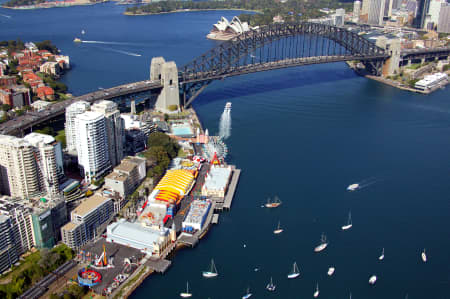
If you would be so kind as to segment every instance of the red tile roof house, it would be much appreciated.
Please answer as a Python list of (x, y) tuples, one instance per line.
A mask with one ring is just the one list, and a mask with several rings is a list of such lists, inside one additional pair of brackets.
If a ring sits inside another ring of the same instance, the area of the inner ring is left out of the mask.
[(38, 97), (43, 100), (54, 100), (54, 91), (51, 87), (46, 86), (38, 87), (36, 92)]

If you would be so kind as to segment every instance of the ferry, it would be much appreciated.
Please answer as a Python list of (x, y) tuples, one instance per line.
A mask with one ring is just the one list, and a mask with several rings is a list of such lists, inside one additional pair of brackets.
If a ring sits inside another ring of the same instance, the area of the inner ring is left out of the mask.
[(347, 190), (350, 191), (354, 191), (358, 189), (359, 188), (359, 184), (357, 183), (353, 184), (352, 184), (347, 187)]
[(335, 270), (335, 268), (333, 267), (329, 267), (328, 272), (327, 271), (328, 276), (332, 276), (334, 274)]
[(266, 208), (275, 208), (281, 205), (282, 203), (280, 199), (276, 196), (275, 195), (274, 201), (271, 201), (270, 198), (268, 200), (266, 204), (265, 205)]
[(72, 41), (75, 42), (80, 43), (83, 41), (79, 38), (77, 37)]
[(375, 284), (377, 280), (377, 276), (376, 275), (372, 275), (369, 279), (369, 284), (373, 285)]
[(223, 110), (227, 111), (231, 111), (232, 105), (232, 103), (231, 102), (227, 102), (225, 106), (225, 109)]
[(314, 250), (316, 252), (320, 252), (322, 251), (327, 247), (328, 243), (326, 239), (326, 236), (323, 234), (322, 233), (321, 240), (321, 244), (315, 247)]

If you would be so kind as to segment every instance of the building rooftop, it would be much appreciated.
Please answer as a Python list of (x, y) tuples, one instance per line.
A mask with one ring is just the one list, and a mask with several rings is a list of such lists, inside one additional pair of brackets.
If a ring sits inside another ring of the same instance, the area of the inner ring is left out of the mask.
[(110, 199), (103, 197), (99, 195), (96, 194), (86, 199), (76, 208), (71, 213), (76, 214), (82, 216), (86, 215), (99, 206), (105, 202), (110, 200)]
[(127, 240), (132, 241), (129, 243), (136, 243), (146, 245), (151, 248), (154, 243), (159, 243), (159, 236), (168, 234), (168, 229), (164, 228), (162, 231), (147, 227), (141, 224), (136, 222), (134, 223), (128, 222), (123, 219), (119, 221), (108, 226), (108, 237), (110, 237), (110, 232), (113, 236), (117, 236)]
[(132, 171), (137, 165), (134, 163), (130, 161), (123, 161), (113, 169), (115, 170), (113, 171), (119, 171), (128, 172), (128, 173)]
[(55, 140), (53, 136), (39, 133), (33, 132), (31, 133), (26, 135), (23, 139), (27, 141), (31, 144), (35, 146), (39, 143), (42, 142), (46, 144), (51, 144), (56, 141)]
[(205, 182), (203, 187), (207, 190), (221, 190), (225, 188), (228, 182), (231, 172), (231, 168), (229, 167), (211, 167), (210, 171), (207, 177), (205, 178)]
[(83, 113), (76, 116), (77, 119), (85, 121), (96, 121), (101, 119), (104, 118), (104, 115), (98, 112), (91, 111), (87, 111)]
[(69, 222), (66, 224), (62, 227), (61, 226), (61, 230), (71, 231), (75, 229), (78, 226), (82, 224), (78, 224), (71, 222)]
[(125, 182), (127, 180), (128, 176), (129, 175), (124, 174), (120, 174), (115, 172), (113, 172), (109, 174), (105, 177), (105, 181), (107, 179), (119, 181)]
[(31, 146), (29, 143), (21, 138), (18, 138), (14, 136), (4, 135), (0, 135), (0, 144), (8, 146), (20, 147)]

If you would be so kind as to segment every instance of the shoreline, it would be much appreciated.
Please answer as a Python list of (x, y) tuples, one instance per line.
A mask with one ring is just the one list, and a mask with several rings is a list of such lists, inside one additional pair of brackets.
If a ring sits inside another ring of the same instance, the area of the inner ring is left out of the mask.
[(129, 16), (138, 16), (155, 15), (170, 14), (174, 13), (187, 12), (192, 12), (211, 11), (230, 11), (234, 10), (239, 11), (246, 11), (250, 12), (261, 13), (261, 11), (255, 10), (244, 9), (234, 8), (222, 8), (220, 9), (180, 9), (172, 11), (167, 12), (151, 13), (152, 12), (144, 13), (136, 13), (126, 12), (126, 11), (122, 14)]
[(41, 6), (38, 4), (34, 5), (16, 6), (12, 6), (1, 5), (2, 8), (14, 10), (33, 10), (42, 9), (57, 8), (61, 8), (77, 6), (86, 6), (109, 2), (111, 0), (101, 0), (103, 1), (93, 2), (69, 3), (65, 3), (63, 4), (55, 2), (54, 4), (46, 6)]
[(428, 90), (422, 90), (416, 89), (393, 80), (382, 77), (380, 77), (361, 72), (361, 71), (356, 68), (354, 63), (347, 61), (346, 64), (357, 74), (361, 76), (393, 87), (398, 88), (398, 89), (421, 94), (426, 95), (430, 94), (438, 90), (438, 89), (445, 88), (446, 85), (450, 83), (449, 81), (445, 82), (443, 82), (432, 88)]

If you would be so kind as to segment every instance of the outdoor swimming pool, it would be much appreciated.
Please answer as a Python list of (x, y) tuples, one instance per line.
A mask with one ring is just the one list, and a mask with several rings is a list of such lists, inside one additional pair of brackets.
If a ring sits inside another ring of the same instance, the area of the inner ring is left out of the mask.
[(177, 125), (172, 125), (171, 130), (172, 128), (172, 133), (177, 136), (184, 137), (191, 137), (194, 135), (192, 130), (190, 126), (186, 124), (175, 124)]

